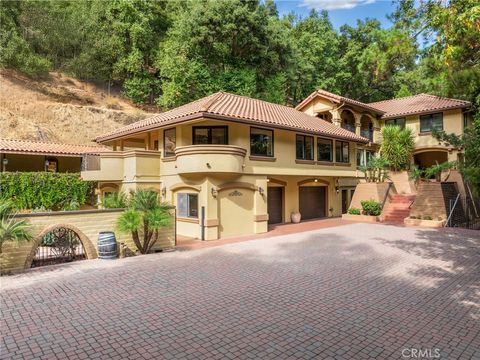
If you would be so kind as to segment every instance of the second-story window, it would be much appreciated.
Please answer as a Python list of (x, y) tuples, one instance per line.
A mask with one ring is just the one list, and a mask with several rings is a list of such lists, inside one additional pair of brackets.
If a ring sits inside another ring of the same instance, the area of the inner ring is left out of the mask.
[(273, 131), (271, 130), (251, 127), (250, 138), (250, 152), (252, 156), (264, 156), (273, 157), (274, 151), (274, 144)]
[(434, 130), (443, 130), (443, 114), (441, 113), (434, 113), (436, 114), (421, 115), (420, 118), (420, 132), (430, 132)]
[(296, 135), (296, 159), (301, 160), (313, 160), (314, 158), (314, 141), (313, 137), (309, 136), (301, 135)]
[(193, 129), (193, 145), (202, 144), (220, 144), (224, 145), (228, 144), (228, 126), (194, 126)]
[(336, 149), (335, 147), (336, 158), (336, 162), (344, 163), (348, 163), (349, 161), (349, 144), (348, 142), (340, 141), (337, 140), (335, 143)]
[(164, 157), (168, 157), (173, 156), (175, 155), (176, 141), (176, 129), (174, 128), (170, 128), (172, 129), (168, 129), (164, 130)]
[(405, 128), (406, 119), (404, 118), (396, 118), (398, 119), (393, 119), (385, 120), (385, 125), (395, 125), (400, 127), (401, 128)]
[(332, 140), (320, 138), (317, 138), (317, 160), (320, 161), (325, 161), (329, 162), (333, 161), (333, 151)]
[(193, 126), (193, 144), (196, 145), (206, 144), (223, 145), (228, 145), (228, 126)]

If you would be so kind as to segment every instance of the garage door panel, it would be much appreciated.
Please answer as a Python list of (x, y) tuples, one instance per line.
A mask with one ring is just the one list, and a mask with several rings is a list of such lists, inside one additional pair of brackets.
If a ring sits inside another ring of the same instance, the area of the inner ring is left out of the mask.
[(308, 187), (299, 187), (299, 207), (301, 215), (304, 220), (317, 218), (321, 218), (326, 217), (326, 187), (315, 187), (312, 186)]

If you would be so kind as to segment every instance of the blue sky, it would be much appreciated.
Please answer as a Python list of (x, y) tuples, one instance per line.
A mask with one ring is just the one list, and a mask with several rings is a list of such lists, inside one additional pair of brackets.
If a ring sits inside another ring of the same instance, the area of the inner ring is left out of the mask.
[(388, 27), (392, 24), (385, 16), (393, 11), (395, 7), (391, 0), (274, 0), (281, 16), (293, 12), (301, 16), (308, 16), (308, 13), (314, 8), (319, 11), (324, 9), (328, 11), (333, 25), (337, 29), (344, 24), (356, 25), (356, 19), (375, 18), (381, 22), (383, 27)]

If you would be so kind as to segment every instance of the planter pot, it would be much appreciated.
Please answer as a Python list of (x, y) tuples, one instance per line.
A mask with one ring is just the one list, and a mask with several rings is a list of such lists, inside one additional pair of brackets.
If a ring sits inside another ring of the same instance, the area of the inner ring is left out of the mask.
[(436, 228), (440, 228), (444, 227), (446, 221), (444, 220), (429, 220), (419, 219), (405, 218), (404, 220), (404, 224), (408, 226), (416, 226), (423, 227)]
[(301, 214), (298, 212), (292, 212), (291, 215), (291, 222), (294, 223), (299, 223), (301, 220)]
[(342, 214), (342, 219), (345, 220), (351, 221), (368, 222), (379, 222), (379, 218), (378, 216), (360, 215), (346, 214)]

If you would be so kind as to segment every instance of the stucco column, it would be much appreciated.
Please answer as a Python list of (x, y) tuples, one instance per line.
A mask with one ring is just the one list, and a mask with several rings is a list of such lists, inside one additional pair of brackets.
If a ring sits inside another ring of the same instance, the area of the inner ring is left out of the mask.
[(354, 112), (355, 124), (355, 132), (357, 136), (360, 136), (361, 134), (361, 120), (362, 114), (360, 114), (356, 112)]
[(254, 182), (258, 189), (254, 195), (254, 210), (253, 214), (254, 218), (254, 233), (263, 233), (268, 231), (268, 221), (267, 198), (267, 188), (268, 184), (267, 181), (267, 177), (259, 179)]
[(328, 111), (332, 114), (332, 123), (337, 126), (341, 126), (342, 121), (341, 119), (341, 115), (340, 111), (336, 108)]
[[(219, 223), (218, 214), (218, 193), (215, 191), (217, 190), (215, 185), (208, 177), (202, 186), (201, 196), (201, 200), (203, 200), (199, 203), (205, 206), (205, 240), (213, 240), (218, 239), (219, 235), (218, 227)], [(200, 213), (199, 220), (201, 221), (200, 217), (201, 215)]]

